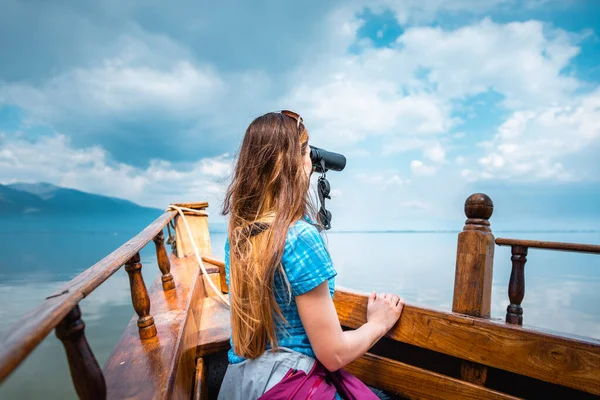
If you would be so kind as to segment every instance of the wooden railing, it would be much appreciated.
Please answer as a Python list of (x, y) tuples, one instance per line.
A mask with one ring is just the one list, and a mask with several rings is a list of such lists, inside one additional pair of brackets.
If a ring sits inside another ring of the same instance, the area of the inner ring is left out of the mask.
[(511, 246), (511, 255), (512, 267), (508, 291), (510, 302), (509, 306), (507, 307), (506, 322), (512, 324), (519, 325), (523, 325), (523, 310), (521, 304), (523, 300), (525, 292), (525, 265), (529, 248), (560, 251), (600, 254), (600, 245), (582, 244), (530, 240), (524, 240), (501, 238), (496, 238), (495, 243), (500, 246)]
[(54, 328), (65, 349), (74, 385), (80, 399), (102, 399), (106, 397), (107, 390), (103, 373), (88, 343), (84, 333), (85, 325), (81, 317), (81, 311), (78, 304), (124, 265), (129, 277), (133, 307), (139, 318), (137, 322), (139, 335), (142, 340), (149, 340), (157, 334), (153, 318), (150, 314), (150, 300), (146, 286), (142, 277), (142, 265), (140, 261), (139, 251), (151, 241), (155, 243), (159, 268), (161, 272), (164, 291), (172, 290), (176, 284), (170, 271), (170, 265), (164, 245), (163, 229), (177, 214), (173, 211), (164, 213), (137, 235), (100, 261), (80, 274), (44, 300), (40, 305), (22, 318), (10, 328), (0, 344), (0, 383), (10, 375), (28, 355), (32, 352)]
[[(131, 240), (65, 285), (17, 323), (0, 344), (0, 382), (6, 378), (53, 329), (64, 345), (77, 395), (84, 399), (109, 398), (188, 398), (194, 378), (198, 384), (193, 391), (206, 393), (206, 370), (215, 368), (211, 360), (204, 366), (204, 358), (229, 347), (228, 309), (216, 310), (219, 303), (211, 300), (202, 279), (215, 279), (227, 293), (223, 261), (211, 257), (208, 250), (202, 256), (210, 276), (197, 280), (199, 269), (194, 257), (185, 257), (190, 247), (185, 238), (177, 241), (178, 257), (172, 256), (173, 272), (164, 245), (163, 229), (174, 217), (175, 212), (166, 212)], [(513, 398), (523, 392), (523, 386), (544, 384), (544, 394), (556, 394), (555, 390), (567, 390), (565, 397), (574, 393), (600, 395), (600, 341), (592, 338), (578, 338), (521, 326), (523, 313), (518, 311), (524, 294), (524, 265), (529, 247), (600, 254), (600, 246), (494, 238), (489, 220), (493, 212), (493, 203), (485, 194), (473, 194), (465, 203), (466, 223), (458, 238), (452, 312), (438, 311), (407, 304), (399, 321), (370, 352), (349, 365), (348, 369), (369, 384), (398, 392), (409, 398)], [(78, 303), (124, 265), (129, 277), (133, 306), (137, 316), (129, 324), (102, 372), (86, 340)], [(509, 289), (510, 305), (506, 323), (490, 320), (493, 261), (496, 244), (512, 246), (513, 272)], [(341, 325), (346, 328), (357, 328), (366, 322), (367, 295), (337, 287), (334, 300)], [(161, 277), (148, 292), (142, 278), (139, 252), (151, 239), (155, 242)], [(198, 221), (195, 240), (208, 240), (207, 220)]]
[[(571, 337), (563, 334), (530, 328), (518, 327), (485, 318), (474, 317), (406, 304), (399, 322), (387, 333), (386, 338), (406, 345), (397, 355), (405, 359), (416, 347), (430, 352), (418, 352), (415, 358), (418, 362), (430, 361), (428, 365), (440, 368), (449, 360), (445, 358), (433, 359), (434, 354), (447, 355), (461, 364), (459, 382), (432, 372), (428, 368), (411, 366), (409, 361), (397, 365), (396, 372), (386, 378), (383, 374), (384, 367), (373, 365), (365, 371), (352, 368), (350, 372), (364, 374), (370, 372), (381, 375), (370, 382), (393, 388), (397, 385), (402, 386), (404, 396), (419, 391), (419, 398), (492, 398), (491, 393), (486, 392), (487, 381), (474, 384), (483, 388), (477, 390), (469, 384), (462, 366), (467, 361), (472, 369), (484, 370), (487, 377), (487, 368), (505, 371), (591, 393), (600, 396), (600, 341), (591, 338)], [(356, 329), (366, 322), (368, 294), (337, 287), (334, 300), (341, 326)], [(395, 354), (392, 342), (381, 343), (385, 350), (379, 354), (393, 360)], [(453, 384), (462, 387), (457, 396), (449, 396)], [(432, 393), (434, 387), (442, 392)], [(478, 395), (467, 396), (470, 391)]]

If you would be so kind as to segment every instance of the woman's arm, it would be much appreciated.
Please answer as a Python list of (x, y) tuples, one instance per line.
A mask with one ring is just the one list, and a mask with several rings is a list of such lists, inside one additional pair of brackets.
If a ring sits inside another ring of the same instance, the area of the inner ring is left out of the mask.
[(342, 331), (333, 301), (330, 295), (327, 280), (315, 288), (304, 294), (295, 297), (296, 302), (301, 320), (317, 358), (329, 371), (336, 371), (361, 356), (389, 331), (399, 318), (403, 308), (404, 301), (396, 295), (382, 294), (377, 295), (373, 292), (369, 297), (367, 311), (367, 322), (358, 329), (351, 331)]

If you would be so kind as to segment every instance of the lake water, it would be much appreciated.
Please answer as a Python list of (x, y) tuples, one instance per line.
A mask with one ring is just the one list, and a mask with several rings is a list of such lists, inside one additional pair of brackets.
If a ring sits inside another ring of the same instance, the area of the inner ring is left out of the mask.
[[(73, 218), (0, 222), (0, 338), (17, 319), (33, 308), (56, 289), (121, 245), (147, 225), (153, 219), (132, 217), (127, 220), (104, 218), (92, 221)], [(338, 273), (337, 284), (364, 291), (374, 290), (399, 293), (408, 303), (450, 310), (452, 301), (457, 232), (399, 233), (342, 233), (328, 232), (326, 239)], [(523, 303), (525, 324), (576, 334), (600, 338), (600, 256), (537, 250), (530, 250), (526, 267), (526, 291)], [(62, 344), (52, 333), (0, 387), (0, 399), (42, 398), (51, 399), (76, 398)], [(122, 268), (80, 304), (88, 340), (100, 364), (104, 365), (129, 320), (133, 315), (127, 274)], [(494, 318), (504, 318), (508, 299), (507, 290), (511, 267), (509, 248), (496, 247), (493, 284), (492, 313)], [(600, 244), (600, 232), (541, 232), (535, 233), (495, 232), (497, 237), (503, 237)], [(148, 286), (158, 275), (154, 246), (151, 242), (141, 253), (144, 278)], [(212, 233), (211, 238), (215, 255), (223, 257), (224, 233)]]

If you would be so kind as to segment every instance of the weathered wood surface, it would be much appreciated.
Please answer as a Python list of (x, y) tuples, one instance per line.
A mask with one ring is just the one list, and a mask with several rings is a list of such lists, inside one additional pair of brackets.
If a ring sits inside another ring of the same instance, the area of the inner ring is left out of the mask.
[(556, 242), (530, 240), (525, 240), (502, 238), (496, 238), (495, 243), (500, 246), (519, 246), (531, 248), (551, 250), (573, 252), (579, 252), (596, 254), (600, 254), (600, 245)]
[(176, 212), (165, 212), (141, 232), (116, 250), (60, 288), (37, 307), (24, 316), (10, 328), (0, 344), (0, 384), (65, 317), (76, 305), (125, 264), (129, 259), (146, 245), (174, 216)]
[(508, 291), (510, 302), (507, 311), (505, 321), (510, 324), (521, 325), (523, 324), (523, 310), (521, 305), (525, 292), (525, 275), (524, 270), (527, 259), (526, 257), (528, 251), (527, 247), (517, 246), (512, 246), (511, 250), (512, 256), (511, 255), (512, 267)]
[[(214, 274), (218, 274), (219, 272), (219, 268), (210, 264), (204, 263), (205, 268), (208, 274), (212, 276)], [(216, 280), (217, 283), (220, 284), (220, 280)], [(203, 273), (200, 269), (200, 274), (202, 275)]]
[(208, 400), (207, 372), (204, 360), (201, 356), (197, 361), (196, 366), (196, 370), (194, 390), (193, 400)]
[(228, 293), (228, 287), (226, 279), (225, 262), (208, 255), (203, 255), (202, 258), (203, 262), (216, 266), (219, 268), (220, 279), (221, 289), (224, 293)]
[(173, 203), (175, 206), (183, 208), (188, 208), (196, 210), (202, 210), (208, 208), (209, 204), (208, 202), (190, 202), (186, 203)]
[(488, 220), (492, 214), (493, 205), (489, 197), (482, 194), (476, 194), (468, 198), (465, 204), (465, 213), (468, 218), (462, 231), (458, 236), (453, 302), (452, 310), (457, 313), (480, 317), (489, 318), (491, 310), (491, 288), (493, 271), (494, 239)]
[(198, 328), (194, 314), (198, 299), (202, 292), (200, 288), (199, 267), (194, 257), (178, 258), (171, 256), (171, 271), (177, 284), (173, 290), (165, 292), (159, 276), (150, 288), (150, 296), (157, 335), (153, 338), (141, 341), (137, 332), (137, 316), (133, 317), (104, 367), (105, 375), (108, 391), (108, 398), (114, 399), (133, 398), (153, 399), (190, 398), (195, 374), (195, 354)]
[[(467, 218), (463, 231), (458, 236), (453, 301), (452, 312), (489, 319), (491, 311), (491, 301), (494, 251), (494, 237), (491, 231), (489, 220), (493, 213), (493, 204), (491, 199), (485, 194), (478, 193), (470, 196), (466, 201), (464, 208)], [(480, 364), (469, 361), (464, 361), (461, 366), (461, 378), (469, 382), (481, 385), (485, 384), (487, 373), (487, 368)]]
[[(391, 339), (421, 347), (470, 361), (520, 374), (545, 381), (562, 385), (598, 395), (600, 394), (600, 339), (564, 337), (560, 334), (520, 327), (488, 320), (406, 305), (399, 321), (387, 335)], [(367, 295), (338, 287), (335, 293), (334, 300), (341, 325), (351, 328), (357, 328), (366, 322)]]
[(133, 307), (138, 316), (137, 324), (139, 329), (139, 334), (140, 338), (145, 340), (156, 336), (157, 332), (154, 323), (154, 319), (150, 314), (150, 310), (151, 304), (147, 289), (142, 276), (142, 266), (139, 253), (137, 253), (125, 264), (125, 269), (128, 275), (130, 283), (130, 288)]
[(361, 357), (345, 367), (345, 369), (362, 380), (365, 384), (398, 394), (406, 398), (415, 399), (515, 399), (515, 397), (480, 386), (400, 362), (368, 353)]
[[(194, 214), (185, 215), (186, 220), (192, 233), (195, 244), (201, 256), (204, 255), (212, 254), (212, 251), (210, 237), (208, 226), (208, 217)], [(175, 216), (177, 256), (182, 257), (194, 254), (194, 250), (188, 233), (185, 225), (181, 219), (181, 215)]]
[[(206, 297), (202, 305), (202, 313), (200, 319), (200, 326), (198, 338), (197, 357), (200, 357), (220, 351), (230, 349), (230, 344), (229, 340), (231, 335), (230, 318), (230, 312), (228, 307), (217, 298), (211, 297)], [(210, 291), (208, 285), (204, 286)]]
[(173, 289), (175, 285), (172, 274), (170, 272), (171, 267), (164, 243), (164, 234), (162, 229), (153, 239), (156, 248), (157, 258), (157, 262), (162, 275), (162, 280), (163, 290), (167, 291)]
[(76, 391), (80, 399), (89, 400), (104, 400), (106, 397), (106, 385), (102, 371), (88, 343), (84, 333), (85, 325), (81, 318), (81, 312), (79, 306), (75, 306), (71, 312), (58, 324), (55, 331), (57, 336), (63, 344), (67, 357), (72, 380)]

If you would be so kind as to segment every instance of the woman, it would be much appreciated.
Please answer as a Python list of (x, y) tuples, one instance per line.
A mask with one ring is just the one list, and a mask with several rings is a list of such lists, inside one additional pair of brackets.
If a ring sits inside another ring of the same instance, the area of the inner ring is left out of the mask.
[(397, 295), (372, 293), (368, 300), (367, 323), (353, 331), (342, 331), (333, 302), (335, 270), (321, 235), (314, 223), (314, 208), (310, 206), (308, 189), (312, 170), (308, 133), (299, 115), (289, 111), (268, 113), (255, 119), (247, 129), (240, 150), (232, 181), (228, 189), (222, 212), (230, 217), (225, 250), (226, 271), (231, 307), (232, 347), (228, 354), (229, 364), (218, 399), (256, 399), (280, 381), (291, 368), (308, 373), (317, 359), (328, 371), (336, 371), (361, 356), (381, 338), (399, 319), (404, 303)]

